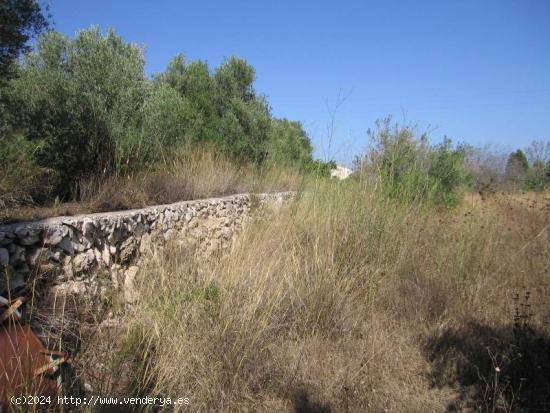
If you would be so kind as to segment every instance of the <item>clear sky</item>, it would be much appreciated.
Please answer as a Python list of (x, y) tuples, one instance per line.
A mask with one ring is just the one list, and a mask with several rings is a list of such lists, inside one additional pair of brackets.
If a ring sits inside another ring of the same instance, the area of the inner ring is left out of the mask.
[(49, 0), (55, 29), (71, 36), (80, 29), (96, 24), (103, 29), (111, 27), (127, 41), (137, 43), (146, 47), (147, 74), (162, 71), (173, 56), (181, 52), (189, 59), (205, 59), (212, 68), (231, 55), (243, 57), (255, 67), (257, 76), (256, 90), (267, 95), (275, 116), (301, 121), (312, 138), (317, 156), (325, 159), (328, 149), (327, 128), (337, 103), (348, 96), (336, 111), (334, 135), (330, 157), (347, 163), (367, 145), (366, 131), (376, 119), (392, 113), (396, 120), (418, 123), (422, 130), (429, 128), (434, 142), (446, 135), (454, 140), (480, 145), (490, 144), (506, 148), (526, 147), (532, 140), (550, 140), (550, 0), (449, 0), (305, 1), (295, 0), (261, 1), (93, 0)]

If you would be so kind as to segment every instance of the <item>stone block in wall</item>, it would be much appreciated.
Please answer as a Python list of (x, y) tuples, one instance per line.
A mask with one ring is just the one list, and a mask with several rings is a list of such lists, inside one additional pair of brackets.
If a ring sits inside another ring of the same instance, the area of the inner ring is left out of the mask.
[(16, 234), (18, 244), (25, 246), (32, 245), (36, 243), (40, 240), (40, 230), (38, 229), (31, 228), (24, 226), (15, 229), (14, 233)]
[(7, 249), (5, 248), (0, 248), (0, 267), (7, 267), (9, 263), (9, 253)]
[(136, 253), (138, 249), (137, 241), (132, 235), (121, 244), (120, 249), (120, 262), (124, 264), (130, 262)]
[(71, 261), (73, 270), (73, 273), (78, 275), (83, 273), (88, 272), (95, 268), (97, 262), (93, 249), (89, 249), (86, 251), (78, 254), (73, 257)]
[(133, 303), (137, 301), (139, 297), (135, 283), (135, 280), (140, 267), (136, 266), (130, 266), (126, 271), (124, 275), (124, 292), (123, 290), (125, 301), (128, 303)]

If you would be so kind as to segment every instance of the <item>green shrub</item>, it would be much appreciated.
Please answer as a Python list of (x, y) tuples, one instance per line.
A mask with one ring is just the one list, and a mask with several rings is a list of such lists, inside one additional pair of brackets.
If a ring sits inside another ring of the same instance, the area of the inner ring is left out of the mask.
[(511, 153), (508, 158), (506, 165), (505, 174), (505, 178), (507, 182), (509, 189), (521, 189), (525, 187), (527, 178), (529, 173), (529, 163), (527, 157), (523, 151), (518, 149), (517, 151)]
[(458, 190), (461, 185), (466, 184), (470, 184), (470, 177), (465, 166), (465, 162), (468, 152), (468, 147), (463, 145), (453, 149), (451, 139), (445, 138), (443, 143), (431, 148), (430, 158), (430, 164), (428, 172), (429, 176), (436, 186), (433, 194), (437, 202), (447, 205), (455, 205), (458, 201)]
[(319, 160), (310, 160), (304, 164), (303, 168), (305, 172), (311, 174), (316, 177), (322, 177), (326, 178), (330, 177), (331, 170), (333, 170), (337, 166), (335, 161), (327, 161), (327, 162)]
[(550, 182), (550, 162), (546, 167), (542, 160), (538, 159), (533, 162), (533, 166), (529, 168), (526, 174), (524, 186), (524, 189), (536, 191), (543, 191), (549, 186)]
[(467, 150), (465, 146), (452, 147), (451, 141), (447, 138), (439, 145), (430, 146), (426, 133), (417, 138), (415, 128), (410, 126), (402, 126), (392, 123), (391, 117), (376, 121), (376, 129), (368, 132), (371, 139), (371, 146), (369, 151), (358, 161), (361, 172), (367, 179), (374, 181), (377, 189), (383, 192), (388, 196), (406, 202), (430, 202), (450, 206), (458, 201), (458, 188), (467, 182), (467, 175), (465, 165)]
[(13, 133), (7, 133), (2, 136), (2, 143), (0, 146), (0, 207), (15, 206), (30, 203), (34, 201), (39, 201), (46, 196), (49, 190), (48, 181), (50, 177), (48, 172), (52, 172), (36, 165), (34, 158), (34, 154), (40, 149), (40, 145), (26, 140), (19, 134)]

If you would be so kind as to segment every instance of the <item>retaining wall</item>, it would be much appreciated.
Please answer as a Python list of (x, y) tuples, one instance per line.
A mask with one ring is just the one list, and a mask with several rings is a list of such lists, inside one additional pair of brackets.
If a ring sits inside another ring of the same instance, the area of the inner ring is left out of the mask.
[[(93, 273), (102, 268), (110, 270), (113, 275), (112, 280), (116, 288), (120, 283), (125, 284), (134, 271), (131, 267), (138, 257), (153, 246), (162, 245), (168, 240), (172, 239), (201, 254), (207, 254), (228, 247), (234, 234), (242, 226), (243, 221), (254, 207), (266, 204), (279, 204), (293, 195), (289, 191), (271, 194), (242, 194), (218, 198), (187, 201), (132, 210), (53, 218), (37, 221), (0, 225), (0, 273), (4, 274), (0, 283), (0, 295), (24, 285), (34, 276), (50, 277), (54, 285), (64, 285), (68, 288), (80, 288)], [(125, 295), (130, 302), (132, 298), (130, 293)]]

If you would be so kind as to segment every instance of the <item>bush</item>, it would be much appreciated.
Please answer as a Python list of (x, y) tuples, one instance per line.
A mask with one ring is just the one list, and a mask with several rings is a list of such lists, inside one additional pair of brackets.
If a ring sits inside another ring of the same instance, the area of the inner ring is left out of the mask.
[(451, 139), (445, 138), (443, 143), (431, 148), (430, 158), (430, 164), (428, 172), (429, 176), (436, 186), (433, 195), (437, 202), (447, 205), (455, 205), (458, 201), (458, 190), (461, 185), (469, 185), (471, 181), (470, 176), (465, 167), (465, 160), (468, 154), (468, 146), (462, 146), (452, 147)]
[(327, 161), (327, 162), (319, 160), (311, 160), (304, 164), (304, 172), (311, 174), (316, 177), (325, 178), (329, 177), (332, 170), (336, 168), (337, 165), (335, 161)]
[(34, 201), (39, 201), (48, 193), (49, 187), (48, 183), (49, 171), (36, 165), (33, 154), (41, 148), (31, 142), (25, 140), (21, 135), (14, 133), (10, 133), (3, 136), (2, 143), (0, 147), (0, 207), (4, 208), (10, 206), (15, 206), (23, 204), (28, 204)]
[(375, 182), (377, 188), (393, 198), (408, 202), (426, 201), (451, 206), (458, 200), (457, 193), (459, 187), (467, 182), (465, 163), (468, 149), (464, 146), (452, 147), (451, 139), (446, 138), (440, 145), (430, 146), (426, 133), (417, 138), (415, 127), (392, 124), (391, 116), (376, 122), (376, 129), (368, 132), (371, 139), (371, 146), (369, 152), (358, 160), (359, 168), (367, 179)]

